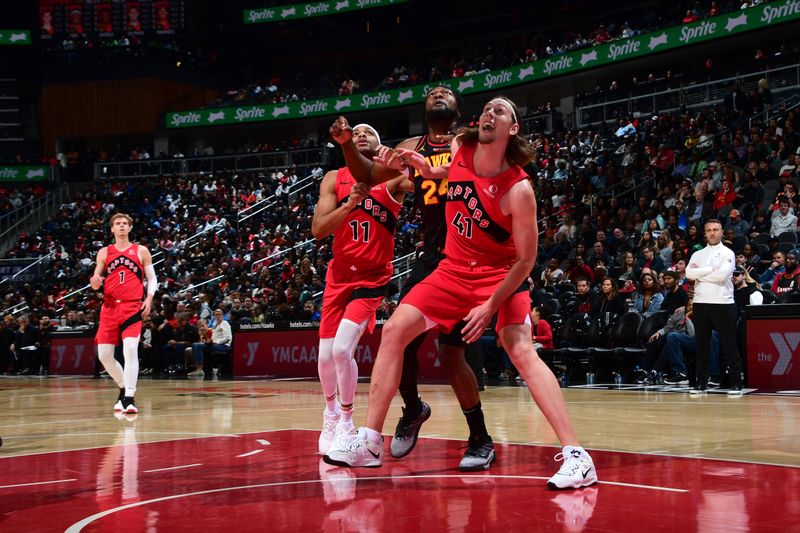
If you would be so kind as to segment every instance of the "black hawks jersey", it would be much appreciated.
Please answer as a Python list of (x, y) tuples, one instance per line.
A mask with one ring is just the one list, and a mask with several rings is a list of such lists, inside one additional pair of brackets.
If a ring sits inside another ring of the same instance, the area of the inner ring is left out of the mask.
[[(434, 252), (442, 253), (444, 249), (447, 227), (445, 220), (445, 205), (447, 194), (447, 179), (429, 179), (415, 174), (413, 181), (414, 187), (415, 206), (421, 214), (420, 232), (422, 239), (422, 249)], [(431, 143), (427, 134), (422, 136), (416, 146), (415, 151), (423, 155), (431, 166), (440, 166), (451, 162), (450, 142), (438, 144)]]

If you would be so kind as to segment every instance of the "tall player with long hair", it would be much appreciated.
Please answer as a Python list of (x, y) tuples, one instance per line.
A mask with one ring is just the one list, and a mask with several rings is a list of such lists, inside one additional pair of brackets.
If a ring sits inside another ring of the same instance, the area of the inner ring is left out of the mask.
[[(157, 282), (150, 252), (145, 246), (130, 242), (129, 237), (133, 222), (132, 216), (119, 212), (110, 218), (111, 231), (114, 237), (114, 243), (102, 248), (98, 253), (94, 273), (89, 280), (93, 290), (105, 289), (96, 340), (99, 359), (119, 388), (119, 395), (114, 407), (114, 411), (129, 414), (138, 413), (134, 400), (139, 372), (138, 345), (142, 328), (142, 319), (150, 314), (153, 298), (157, 288)], [(121, 341), (125, 365), (124, 369), (114, 357), (114, 349)], [(147, 281), (146, 295), (144, 282), (145, 277)]]
[[(410, 183), (403, 177), (371, 187), (356, 181), (347, 167), (328, 172), (322, 181), (312, 223), (312, 233), (318, 240), (333, 234), (333, 258), (327, 270), (319, 335), (318, 369), (326, 405), (323, 415), (323, 428), (318, 441), (319, 452), (324, 455), (332, 445), (355, 434), (352, 418), (358, 374), (354, 352), (364, 330), (372, 331), (375, 324), (376, 311), (386, 293), (391, 278), (396, 224), (405, 193), (411, 190)], [(378, 132), (366, 123), (353, 128), (355, 145), (359, 152), (369, 157), (374, 155), (380, 142)]]
[(355, 438), (327, 454), (324, 459), (332, 465), (380, 467), (383, 448), (381, 431), (401, 373), (403, 349), (418, 335), (435, 327), (451, 332), (463, 319), (467, 323), (459, 332), (467, 343), (479, 339), (494, 315), (498, 316), (496, 329), (503, 346), (524, 379), (537, 405), (553, 428), (564, 449), (556, 457), (563, 460), (560, 470), (547, 481), (550, 488), (578, 488), (598, 482), (591, 456), (579, 445), (559, 384), (552, 372), (538, 356), (531, 342), (530, 301), (526, 280), (536, 260), (538, 240), (535, 196), (529, 177), (522, 169), (532, 158), (532, 147), (520, 133), (519, 113), (512, 100), (496, 96), (484, 106), (477, 129), (465, 129), (452, 143), (453, 163), (434, 168), (414, 150), (389, 151), (383, 147), (379, 154), (386, 161), (396, 158), (414, 166), (424, 177), (448, 177), (446, 210), (447, 234), (445, 257), (434, 272), (415, 287), (401, 303), (383, 329), (381, 343), (372, 374), (366, 427), (360, 428)]

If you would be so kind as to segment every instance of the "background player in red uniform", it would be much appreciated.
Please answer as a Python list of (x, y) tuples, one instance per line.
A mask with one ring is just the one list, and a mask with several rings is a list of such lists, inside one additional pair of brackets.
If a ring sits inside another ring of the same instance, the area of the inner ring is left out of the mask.
[[(152, 300), (157, 288), (157, 282), (150, 252), (146, 247), (130, 242), (129, 235), (133, 220), (128, 214), (118, 213), (111, 217), (110, 224), (115, 243), (98, 251), (94, 274), (89, 280), (94, 291), (104, 287), (104, 297), (96, 339), (99, 358), (108, 373), (120, 387), (119, 396), (113, 410), (131, 414), (138, 413), (134, 399), (139, 371), (138, 354), (138, 345), (142, 327), (142, 319), (150, 314)], [(121, 340), (125, 364), (124, 368), (114, 359), (114, 350)], [(144, 282), (145, 276), (147, 280), (147, 293), (145, 298)]]
[[(318, 370), (326, 403), (323, 426), (319, 441), (319, 452), (325, 454), (333, 443), (348, 438), (356, 432), (352, 420), (354, 396), (359, 372), (353, 354), (363, 331), (374, 329), (376, 310), (385, 295), (393, 271), (391, 263), (394, 253), (394, 236), (397, 219), (405, 193), (411, 189), (411, 183), (403, 177), (371, 187), (356, 181), (346, 167), (329, 173), (323, 178), (312, 224), (312, 233), (318, 240), (334, 234), (333, 257), (327, 271), (319, 336)], [(369, 125), (359, 124), (352, 131), (358, 151), (372, 158), (380, 142), (377, 131)], [(339, 396), (338, 405), (336, 401), (337, 385)]]
[[(459, 469), (467, 471), (488, 469), (495, 458), (494, 448), (486, 427), (475, 375), (465, 360), (465, 344), (456, 330), (439, 334), (439, 349), (442, 366), (458, 400), (469, 429), (468, 447), (459, 465)], [(422, 241), (417, 250), (417, 258), (408, 279), (404, 282), (400, 298), (400, 303), (414, 286), (432, 273), (443, 258), (447, 228), (445, 214), (447, 175), (426, 177), (414, 173), (412, 168), (409, 174), (413, 183), (416, 208), (421, 215), (420, 236)], [(425, 107), (427, 134), (407, 139), (398, 144), (398, 149), (411, 149), (422, 155), (432, 167), (448, 164), (451, 157), (450, 144), (456, 132), (460, 115), (458, 96), (447, 86), (438, 86), (431, 89), (426, 96)], [(403, 457), (413, 450), (422, 424), (431, 416), (430, 408), (419, 396), (417, 385), (418, 365), (418, 352), (425, 337), (424, 332), (409, 343), (404, 352), (402, 372), (399, 389), (405, 405), (391, 442), (392, 457)], [(398, 163), (391, 167), (374, 162), (360, 154), (349, 140), (349, 127), (345, 118), (341, 117), (331, 127), (332, 137), (341, 144), (349, 167), (357, 179), (372, 185), (392, 178), (407, 170)]]
[(436, 326), (449, 331), (462, 319), (467, 322), (461, 332), (467, 342), (478, 340), (494, 314), (498, 314), (497, 329), (504, 347), (527, 384), (535, 401), (553, 428), (563, 446), (563, 465), (548, 482), (550, 488), (577, 488), (595, 483), (597, 478), (591, 457), (579, 446), (559, 384), (550, 370), (538, 356), (531, 343), (530, 298), (525, 282), (535, 261), (538, 242), (535, 196), (530, 181), (520, 166), (529, 162), (532, 154), (530, 144), (519, 134), (518, 111), (510, 100), (498, 96), (487, 103), (481, 115), (478, 130), (466, 130), (453, 141), (453, 163), (433, 170), (427, 161), (414, 151), (399, 150), (399, 157), (415, 166), (423, 176), (448, 175), (446, 218), (449, 224), (444, 259), (434, 273), (416, 286), (400, 305), (385, 326), (372, 377), (366, 427), (360, 428), (354, 440), (326, 454), (326, 462), (349, 466), (380, 466), (383, 438), (380, 432), (400, 375), (402, 350), (417, 335)]

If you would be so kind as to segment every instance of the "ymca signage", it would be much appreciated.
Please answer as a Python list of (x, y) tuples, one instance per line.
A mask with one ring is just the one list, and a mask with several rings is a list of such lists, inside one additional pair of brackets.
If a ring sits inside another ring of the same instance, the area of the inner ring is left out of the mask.
[[(318, 331), (314, 329), (280, 331), (265, 329), (243, 329), (235, 332), (232, 352), (234, 376), (313, 377), (318, 376)], [(445, 378), (438, 355), (438, 333), (434, 332), (427, 336), (419, 352), (420, 379), (441, 380)], [(377, 328), (372, 334), (366, 333), (361, 338), (354, 354), (361, 376), (370, 376), (380, 342), (381, 328)]]
[(747, 320), (748, 387), (761, 388), (775, 390), (800, 390), (800, 318), (793, 319)]

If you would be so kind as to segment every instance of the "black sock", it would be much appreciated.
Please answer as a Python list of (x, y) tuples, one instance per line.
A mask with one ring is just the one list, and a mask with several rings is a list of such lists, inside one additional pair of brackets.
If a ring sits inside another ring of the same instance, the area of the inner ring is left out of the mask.
[(422, 403), (419, 394), (417, 384), (418, 365), (417, 352), (425, 337), (424, 333), (412, 341), (406, 348), (403, 355), (403, 363), (401, 379), (399, 389), (400, 393), (405, 405), (405, 416), (413, 418), (417, 416), (422, 412)]
[(119, 390), (119, 394), (118, 401), (120, 401), (124, 399), (125, 395), (125, 388), (120, 388)]
[(486, 427), (480, 401), (477, 405), (470, 409), (462, 410), (467, 421), (470, 431), (470, 439), (482, 442), (491, 442), (491, 438)]

